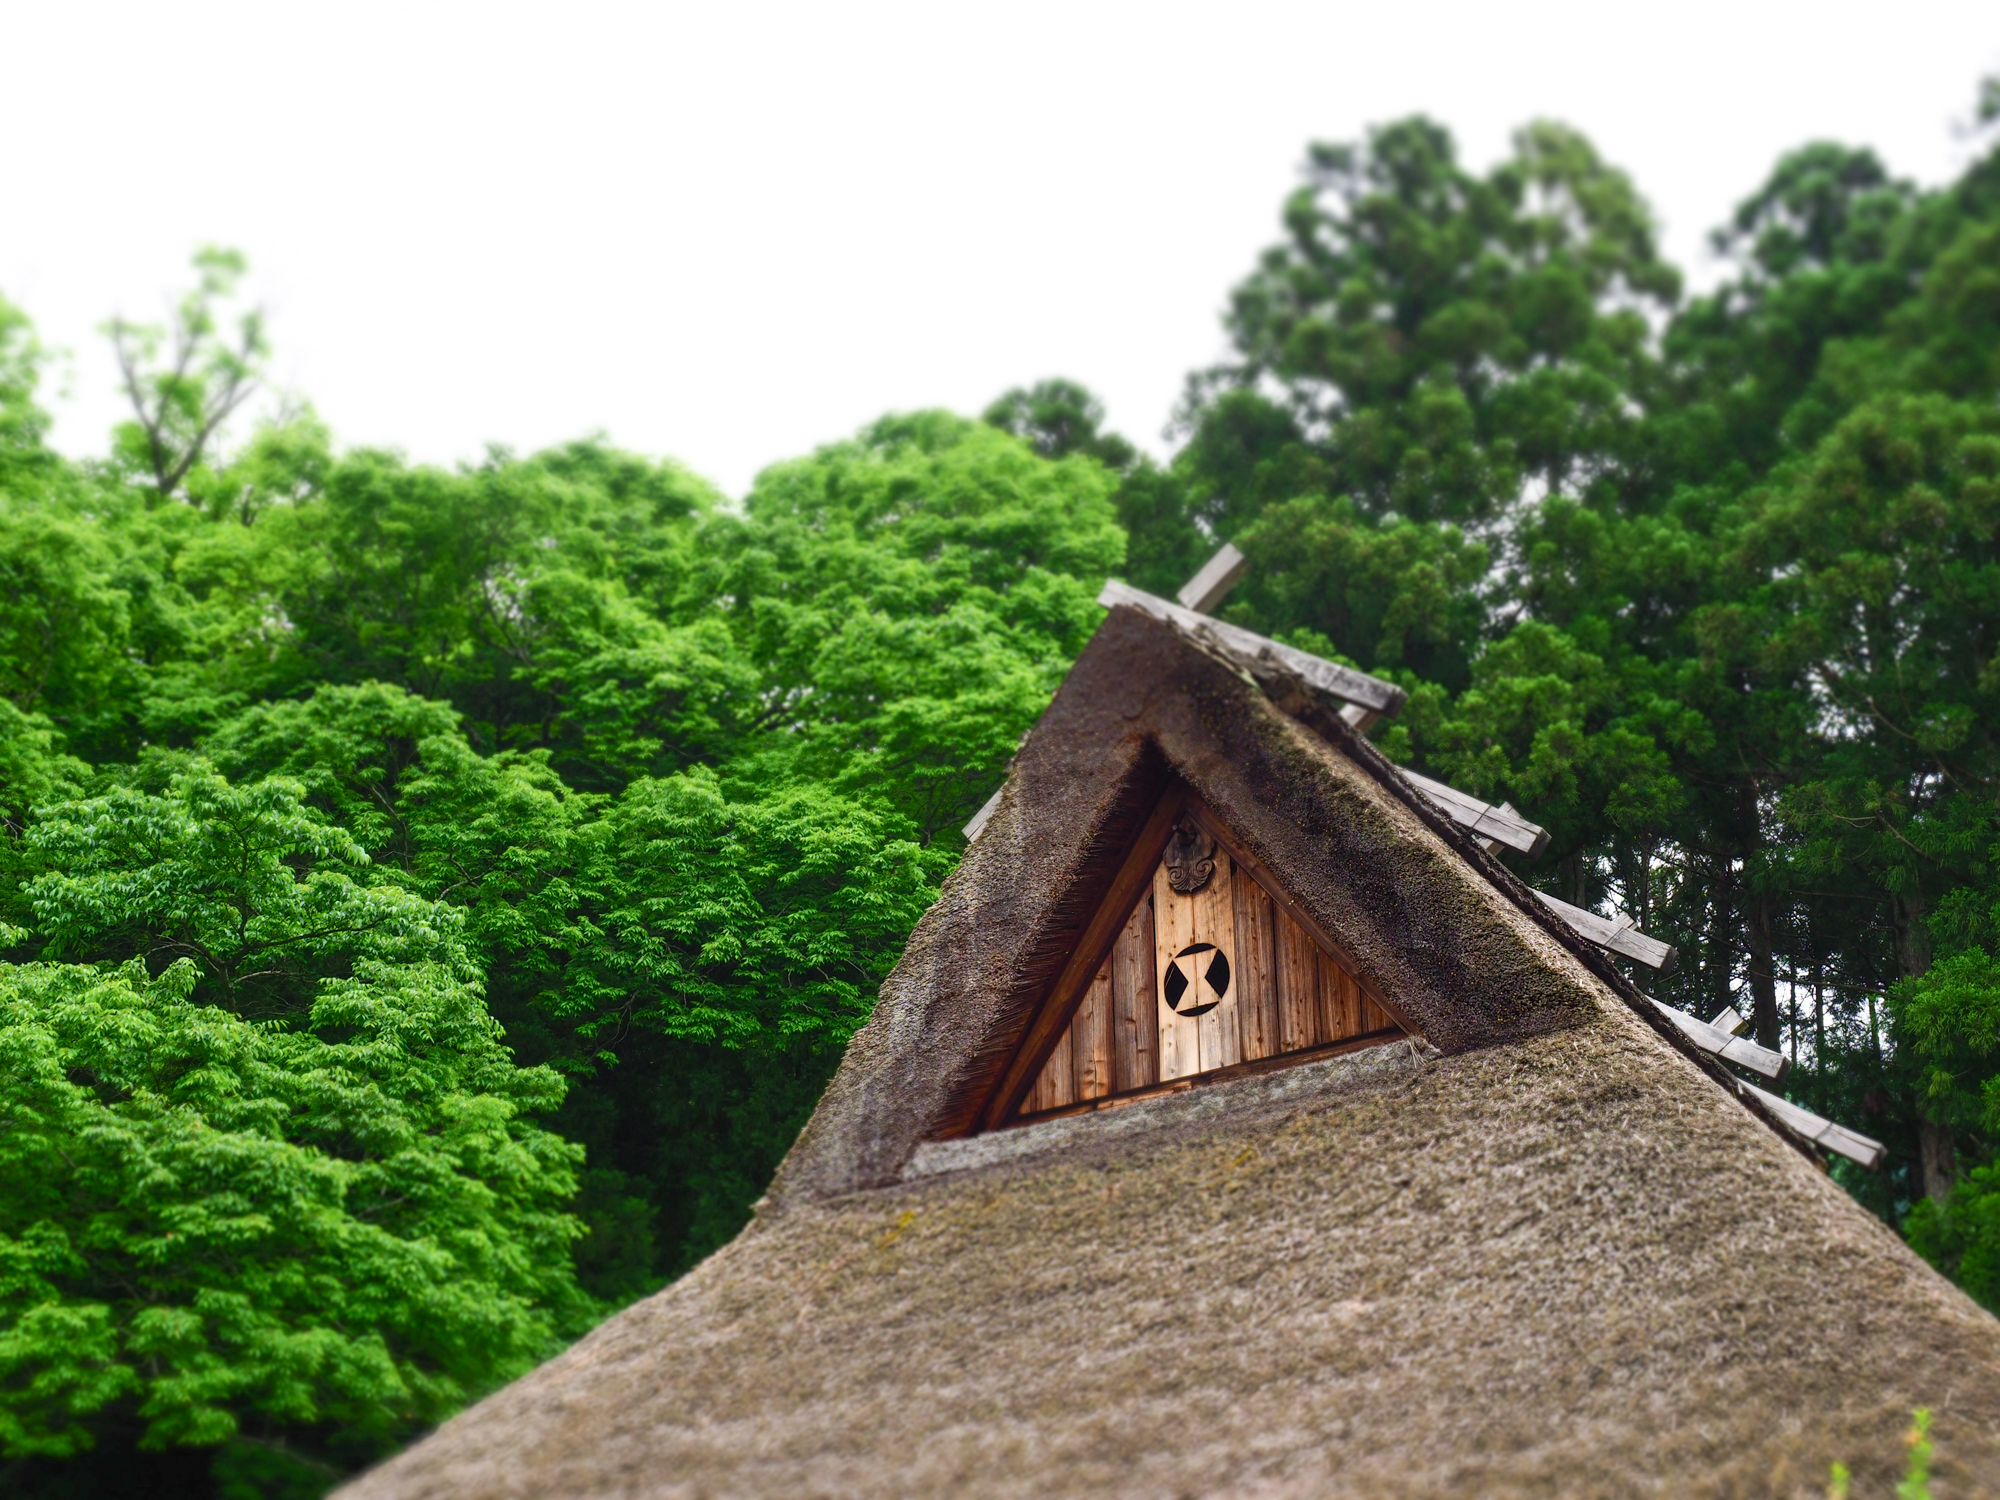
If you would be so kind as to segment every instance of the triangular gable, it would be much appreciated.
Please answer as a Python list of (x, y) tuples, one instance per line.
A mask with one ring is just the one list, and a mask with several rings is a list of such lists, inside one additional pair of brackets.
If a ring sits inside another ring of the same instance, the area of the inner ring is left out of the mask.
[(1245, 868), (1317, 945), (1351, 956), (1357, 989), (1444, 1056), (1588, 1023), (1601, 1015), (1617, 977), (1432, 807), (1348, 723), (1279, 665), (1243, 660), (1134, 608), (1114, 607), (1019, 750), (1004, 794), (883, 986), (879, 1002), (770, 1189), (771, 1208), (893, 1182), (921, 1143), (979, 1134), (1014, 1122), (1154, 876), (1190, 792), (1214, 813), (1233, 879)]
[(1307, 918), (1270, 872), (1257, 865), (1219, 816), (1177, 783), (1161, 797), (1086, 931), (1086, 937), (1051, 989), (1022, 1047), (980, 1117), (986, 1127), (1112, 1104), (1400, 1037), (1409, 1032), (1338, 942)]

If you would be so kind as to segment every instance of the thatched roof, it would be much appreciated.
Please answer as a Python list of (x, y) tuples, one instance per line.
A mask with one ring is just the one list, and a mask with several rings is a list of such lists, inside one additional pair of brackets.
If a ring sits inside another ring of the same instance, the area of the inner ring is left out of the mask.
[[(348, 1488), (347, 1496), (1294, 1495), (1645, 1493), (1819, 1494), (1834, 1459), (1883, 1493), (1912, 1406), (1935, 1408), (1940, 1472), (1955, 1494), (2000, 1493), (2000, 1328), (1829, 1180), (1813, 1149), (1351, 730), (1335, 697), (1281, 661), (1137, 607), (1116, 607), (1021, 750), (1000, 804), (924, 921), (750, 1227), (691, 1274)], [(1230, 826), (1246, 850), (1379, 986), (1412, 1039), (1104, 1111), (985, 1132), (973, 1131), (1162, 787), (1183, 783)]]

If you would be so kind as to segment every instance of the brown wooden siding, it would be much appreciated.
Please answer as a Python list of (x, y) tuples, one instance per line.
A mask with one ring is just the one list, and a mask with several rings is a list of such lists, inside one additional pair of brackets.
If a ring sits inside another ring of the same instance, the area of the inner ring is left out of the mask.
[[(1214, 874), (1202, 891), (1185, 896), (1171, 890), (1163, 867), (1130, 915), (1067, 1029), (1021, 1105), (1020, 1116), (1034, 1116), (1223, 1069), (1396, 1029), (1394, 1020), (1366, 996), (1356, 976), (1286, 913), (1285, 904), (1218, 848)], [(1226, 960), (1229, 978), (1220, 995), (1212, 988), (1216, 955)], [(1182, 983), (1170, 986), (1169, 973), (1178, 965)]]

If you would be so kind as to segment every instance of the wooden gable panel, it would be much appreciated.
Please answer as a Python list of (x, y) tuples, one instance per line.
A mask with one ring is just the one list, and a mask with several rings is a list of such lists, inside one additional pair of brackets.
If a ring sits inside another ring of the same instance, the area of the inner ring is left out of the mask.
[(1112, 958), (1115, 1082), (1114, 1092), (1126, 1092), (1158, 1082), (1157, 1008), (1155, 999), (1153, 909), (1150, 892), (1140, 900), (1114, 948)]
[(1255, 880), (1240, 872), (1233, 881), (1238, 997), (1238, 1023), (1241, 1030), (1241, 1054), (1244, 1061), (1254, 1061), (1280, 1053), (1280, 1004), (1276, 916), (1271, 898)]
[(1402, 1030), (1328, 941), (1293, 915), (1291, 902), (1219, 841), (1212, 850), (1212, 871), (1193, 891), (1177, 891), (1164, 858), (1129, 914), (1019, 1108), (1020, 1119), (1067, 1111), (1250, 1064), (1372, 1038), (1397, 1036)]
[[(1022, 1115), (1040, 1113), (1147, 1085), (1158, 1080), (1150, 1027), (1141, 1038), (1137, 1024), (1121, 1025), (1118, 973), (1121, 967), (1129, 974), (1128, 985), (1139, 980), (1140, 945), (1145, 944), (1144, 989), (1139, 999), (1151, 1017), (1151, 942), (1150, 901), (1141, 901), (1141, 912), (1149, 919), (1141, 923), (1137, 912), (1092, 982), (1071, 1023), (1043, 1067), (1022, 1106)], [(1124, 1016), (1129, 1024), (1136, 1020), (1129, 990)], [(1136, 1080), (1121, 1086), (1120, 1076)], [(1125, 1073), (1120, 1075), (1122, 1045)]]
[(1237, 947), (1230, 861), (1226, 853), (1216, 850), (1212, 874), (1198, 891), (1184, 895), (1173, 890), (1165, 863), (1155, 874), (1153, 905), (1156, 934), (1155, 982), (1158, 996), (1159, 1076), (1162, 1081), (1209, 1072), (1241, 1061), (1235, 952)]

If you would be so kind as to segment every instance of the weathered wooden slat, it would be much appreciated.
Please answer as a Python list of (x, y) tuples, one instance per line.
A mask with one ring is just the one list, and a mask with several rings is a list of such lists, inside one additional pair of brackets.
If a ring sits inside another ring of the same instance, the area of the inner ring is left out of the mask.
[(1102, 607), (1129, 606), (1173, 624), (1194, 637), (1210, 639), (1227, 651), (1254, 661), (1261, 657), (1278, 663), (1325, 693), (1380, 713), (1394, 714), (1406, 700), (1408, 694), (1398, 686), (1257, 635), (1240, 627), (1202, 615), (1113, 579), (1106, 583), (1097, 600)]
[(1081, 1101), (1103, 1097), (1115, 1090), (1113, 1005), (1111, 960), (1108, 956), (1071, 1026), (1076, 1098)]
[(1149, 888), (1162, 852), (1186, 804), (1186, 788), (1176, 782), (1161, 796), (1112, 879), (1020, 1043), (1000, 1083), (980, 1116), (979, 1129), (995, 1128), (1016, 1114), (1043, 1064), (1062, 1039), (1077, 1006), (1124, 925), (1126, 915)]
[[(1242, 1062), (1239, 1014), (1242, 991), (1237, 980), (1236, 931), (1231, 864), (1225, 851), (1216, 850), (1214, 874), (1207, 885), (1192, 898), (1195, 905), (1195, 942), (1213, 943), (1216, 953), (1203, 956), (1194, 967), (1205, 976), (1217, 968), (1218, 962), (1228, 965), (1227, 982), (1214, 1008), (1198, 1018), (1201, 1071), (1206, 1072)], [(1206, 993), (1209, 982), (1204, 978), (1203, 987)]]
[(1537, 890), (1535, 894), (1544, 905), (1561, 917), (1582, 936), (1593, 943), (1665, 973), (1671, 973), (1677, 961), (1677, 949), (1639, 931), (1627, 916), (1608, 919)]
[(1232, 544), (1226, 542), (1178, 592), (1177, 601), (1182, 607), (1199, 614), (1209, 614), (1222, 603), (1249, 569), (1249, 560)]
[(1035, 1111), (1064, 1107), (1076, 1101), (1074, 1082), (1074, 1061), (1070, 1035), (1066, 1032), (1062, 1042), (1051, 1054), (1038, 1077), (1032, 1096)]
[(1399, 767), (1401, 774), (1454, 821), (1477, 836), (1530, 855), (1540, 852), (1548, 840), (1548, 832), (1506, 808), (1496, 806), (1406, 768)]
[(1199, 1018), (1178, 1012), (1167, 1003), (1166, 990), (1178, 954), (1195, 941), (1195, 904), (1172, 891), (1164, 865), (1155, 871), (1152, 903), (1155, 916), (1155, 967), (1160, 1079), (1164, 1082), (1201, 1072)]
[(1115, 1015), (1114, 1046), (1116, 1089), (1120, 1092), (1151, 1086), (1159, 1081), (1157, 1054), (1157, 1009), (1155, 997), (1155, 943), (1150, 893), (1136, 907), (1113, 948), (1112, 967), (1113, 1000)]
[(1709, 1025), (1732, 1035), (1740, 1037), (1747, 1035), (1751, 1031), (1753, 1024), (1750, 1018), (1743, 1015), (1736, 1006), (1731, 1005), (1709, 1020)]
[[(1212, 877), (1200, 891), (1185, 895), (1173, 891), (1164, 864), (1156, 873), (1153, 896), (1156, 930), (1156, 980), (1159, 991), (1160, 1068), (1163, 1080), (1204, 1072), (1241, 1061), (1237, 1015), (1238, 989), (1234, 978), (1235, 920), (1230, 863), (1225, 852), (1217, 849)], [(1177, 968), (1190, 985), (1178, 1012), (1168, 1001), (1167, 987)], [(1210, 972), (1226, 973), (1229, 980), (1218, 996), (1209, 991)], [(1185, 949), (1195, 945), (1209, 945), (1203, 952), (1182, 958)], [(1213, 1004), (1197, 1016), (1187, 1012)]]
[(1296, 923), (1318, 947), (1354, 976), (1364, 996), (1389, 1018), (1390, 1023), (1411, 1034), (1418, 1034), (1416, 1027), (1383, 995), (1340, 943), (1284, 892), (1280, 882), (1197, 797), (1190, 796), (1186, 809), (1215, 837), (1219, 845), (1230, 855), (1238, 879), (1248, 876), (1261, 886), (1272, 901), (1274, 913)]
[(1354, 977), (1321, 950), (1318, 954), (1318, 986), (1323, 1015), (1322, 1037), (1329, 1042), (1342, 1040), (1372, 1029), (1363, 1023), (1363, 998)]
[(1281, 908), (1276, 908), (1276, 922), (1280, 1051), (1294, 1052), (1328, 1041), (1322, 1030), (1322, 1017), (1318, 993), (1318, 970), (1320, 951), (1308, 933)]
[(1787, 1126), (1814, 1143), (1851, 1159), (1871, 1170), (1878, 1167), (1887, 1151), (1883, 1143), (1850, 1130), (1786, 1100), (1748, 1083), (1740, 1083), (1765, 1109)]
[(1205, 934), (1197, 942), (1211, 942), (1230, 965), (1230, 980), (1215, 1008), (1202, 1017), (1202, 1072), (1213, 1072), (1218, 1068), (1232, 1068), (1244, 1059), (1244, 1037), (1240, 1015), (1244, 993), (1236, 977), (1236, 891), (1228, 854), (1216, 849), (1216, 876), (1200, 896), (1204, 920), (1196, 923), (1196, 931)]
[(1237, 1014), (1241, 1035), (1241, 1055), (1243, 1062), (1255, 1061), (1279, 1052), (1279, 1010), (1273, 909), (1269, 896), (1253, 878), (1239, 877), (1232, 884), (1236, 923), (1236, 956), (1241, 992)]
[(1381, 711), (1369, 708), (1359, 704), (1347, 703), (1340, 709), (1340, 717), (1359, 734), (1367, 734), (1384, 715)]
[(1774, 1080), (1782, 1078), (1789, 1064), (1782, 1053), (1765, 1048), (1711, 1025), (1688, 1013), (1654, 1000), (1653, 1005), (1664, 1015), (1695, 1045), (1705, 1051), (1741, 1065)]
[(1364, 992), (1362, 996), (1363, 1034), (1370, 1034), (1387, 1029), (1401, 1029), (1394, 1018)]
[(999, 805), (1006, 788), (1007, 783), (1003, 782), (964, 826), (962, 832), (968, 843), (975, 840), (989, 821)]

